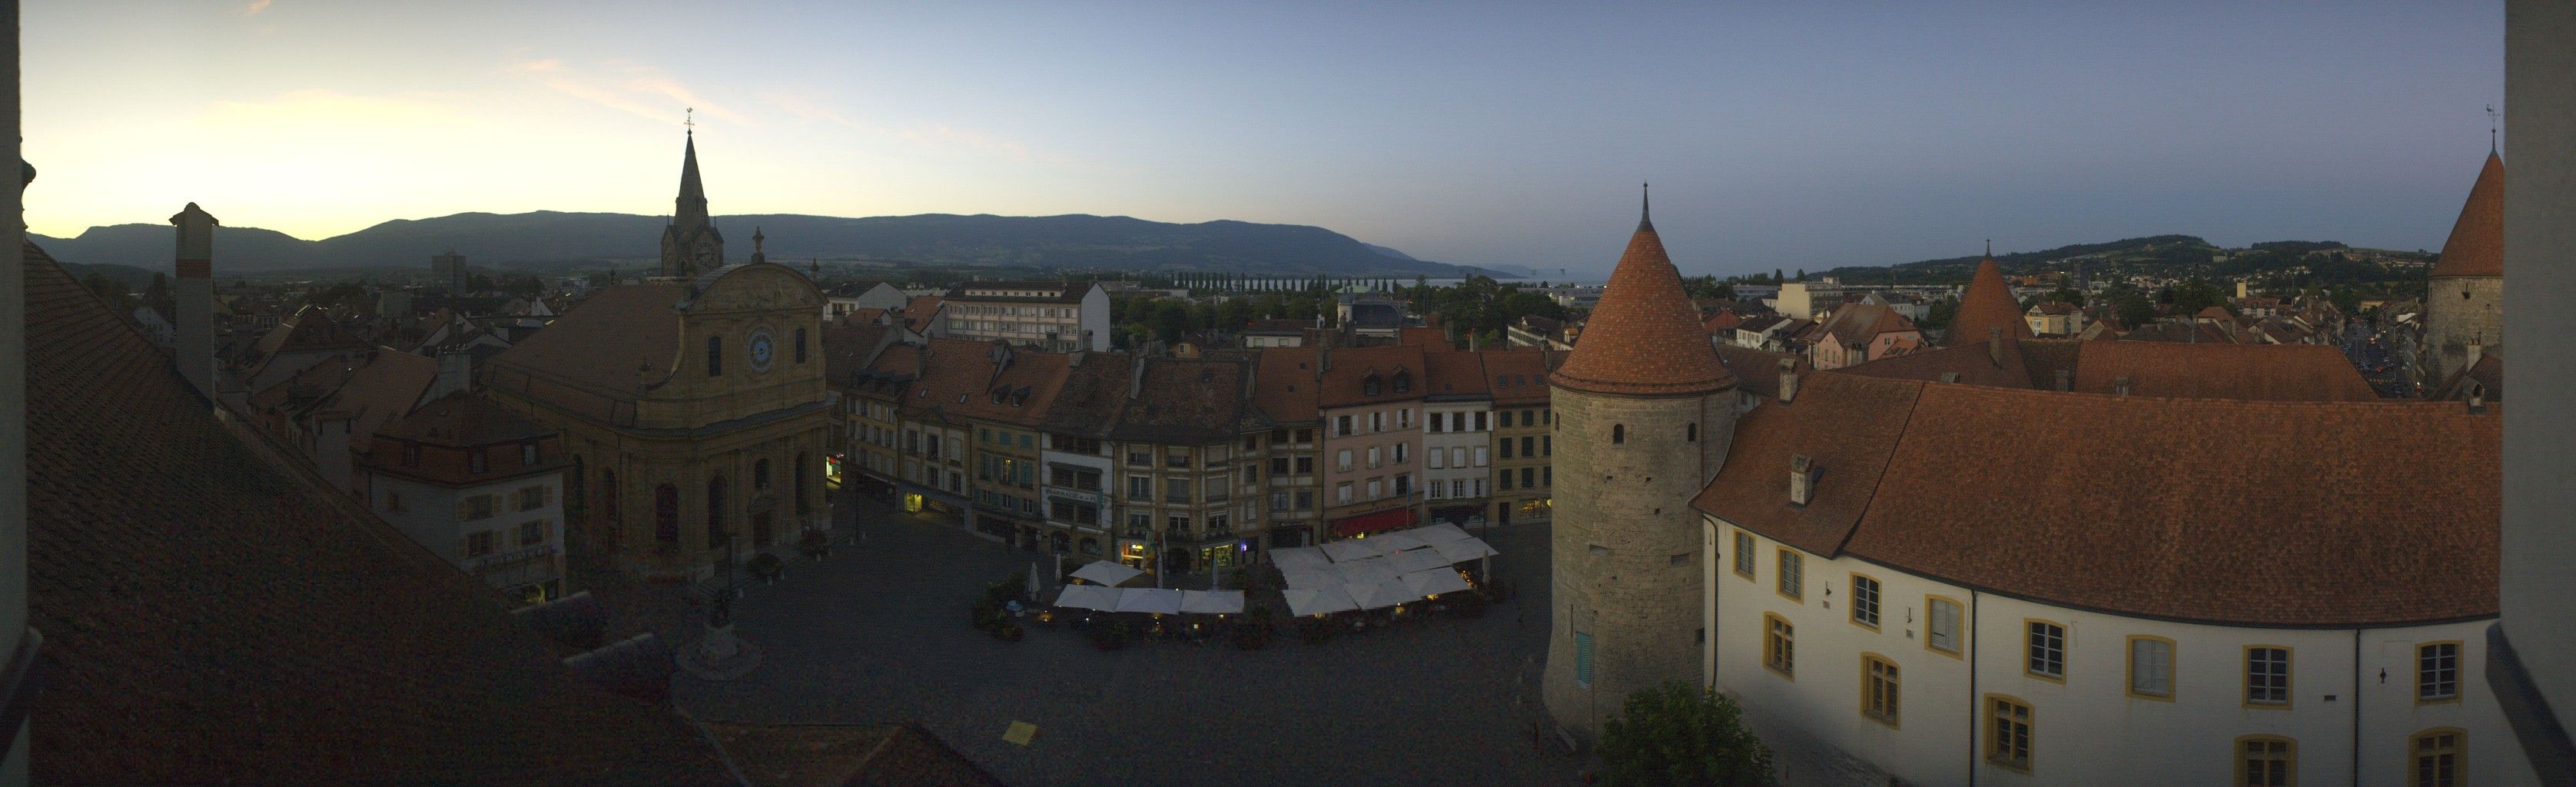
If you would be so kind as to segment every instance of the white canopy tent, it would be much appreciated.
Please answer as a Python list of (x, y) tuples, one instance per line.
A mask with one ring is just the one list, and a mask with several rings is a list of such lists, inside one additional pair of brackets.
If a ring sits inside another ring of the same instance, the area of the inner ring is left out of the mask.
[(1110, 561), (1095, 561), (1076, 570), (1071, 577), (1107, 587), (1115, 587), (1146, 572)]
[(1369, 539), (1358, 539), (1328, 542), (1322, 545), (1321, 549), (1334, 563), (1344, 563), (1380, 554), (1368, 543)]
[(1302, 589), (1289, 589), (1282, 592), (1292, 615), (1303, 616), (1348, 611), (1359, 609), (1343, 585), (1335, 585), (1320, 588)]
[(1401, 573), (1408, 573), (1438, 568), (1444, 568), (1455, 563), (1447, 559), (1435, 548), (1423, 548), (1401, 551), (1387, 558), (1395, 570)]
[(1054, 605), (1060, 607), (1095, 610), (1100, 611), (1115, 611), (1119, 601), (1119, 591), (1110, 588), (1088, 585), (1065, 585)]
[(1331, 561), (1321, 549), (1314, 547), (1295, 547), (1271, 550), (1268, 554), (1270, 561), (1284, 572), (1296, 569), (1328, 566)]
[(1397, 552), (1429, 546), (1431, 542), (1418, 537), (1409, 531), (1391, 531), (1364, 540), (1382, 554), (1393, 554)]
[(1481, 539), (1471, 537), (1466, 539), (1435, 544), (1429, 551), (1436, 551), (1441, 559), (1451, 565), (1500, 554)]
[(1352, 585), (1347, 588), (1353, 600), (1363, 609), (1378, 609), (1418, 600), (1423, 596), (1412, 591), (1398, 577), (1390, 576), (1370, 586)]
[(1243, 612), (1245, 600), (1243, 591), (1211, 591), (1183, 590), (1179, 612), (1187, 613), (1216, 614), (1237, 614)]
[(1127, 588), (1118, 591), (1118, 600), (1114, 611), (1169, 614), (1176, 614), (1182, 611), (1183, 591), (1170, 589), (1146, 588)]
[(1356, 587), (1372, 586), (1383, 580), (1389, 580), (1401, 574), (1387, 559), (1380, 557), (1371, 557), (1363, 559), (1334, 564), (1339, 573), (1343, 583)]
[(1425, 596), (1466, 591), (1472, 587), (1455, 570), (1444, 567), (1403, 574), (1400, 579), (1409, 591)]
[(1290, 569), (1282, 567), (1282, 576), (1287, 588), (1296, 589), (1310, 589), (1343, 584), (1344, 580), (1340, 572), (1330, 564), (1324, 564), (1319, 566)]
[(1439, 523), (1428, 526), (1416, 528), (1404, 532), (1413, 537), (1432, 544), (1471, 538), (1469, 534), (1455, 525), (1444, 523)]

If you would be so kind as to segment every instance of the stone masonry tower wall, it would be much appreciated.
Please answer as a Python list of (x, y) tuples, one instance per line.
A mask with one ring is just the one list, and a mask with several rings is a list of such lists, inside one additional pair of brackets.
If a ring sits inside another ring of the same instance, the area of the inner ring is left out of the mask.
[(1703, 552), (1701, 518), (1689, 503), (1724, 462), (1734, 429), (1736, 379), (1720, 362), (1650, 221), (1642, 219), (1572, 353), (1551, 373), (1555, 475), (1551, 555), (1551, 630), (1542, 697), (1555, 720), (1587, 738), (1596, 737), (1600, 719), (1615, 714), (1629, 693), (1672, 680), (1699, 681), (1709, 632), (1702, 631)]
[(2450, 376), (2473, 362), (2469, 348), (2477, 345), (2482, 353), (2500, 354), (2502, 344), (2504, 167), (2500, 157), (2491, 151), (2484, 163), (2450, 235), (2428, 276), (2423, 355), (2426, 386), (2440, 386)]
[[(1598, 720), (1615, 716), (1627, 694), (1670, 680), (1698, 680), (1708, 632), (1700, 631), (1704, 559), (1700, 518), (1689, 502), (1723, 463), (1734, 425), (1733, 393), (1675, 398), (1642, 398), (1588, 393), (1560, 388), (1552, 394), (1557, 471), (1552, 547), (1552, 630), (1543, 699), (1558, 722), (1587, 734), (1597, 734)], [(1589, 637), (1590, 680), (1579, 674), (1581, 639)]]

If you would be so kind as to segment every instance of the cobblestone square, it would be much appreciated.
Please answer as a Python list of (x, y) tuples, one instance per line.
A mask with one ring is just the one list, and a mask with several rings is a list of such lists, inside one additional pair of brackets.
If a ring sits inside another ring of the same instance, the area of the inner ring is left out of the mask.
[[(1307, 644), (1284, 627), (1266, 650), (1240, 651), (1220, 639), (1198, 644), (1138, 640), (1117, 651), (1098, 651), (1082, 631), (1031, 624), (1022, 642), (1002, 642), (970, 627), (968, 607), (983, 585), (1053, 561), (867, 502), (855, 506), (864, 539), (820, 562), (792, 558), (785, 578), (773, 585), (752, 584), (736, 608), (737, 633), (765, 650), (765, 662), (747, 677), (726, 683), (676, 677), (678, 706), (702, 719), (783, 723), (867, 723), (910, 720), (924, 724), (1009, 785), (1114, 785), (1577, 784), (1584, 760), (1534, 745), (1531, 730), (1545, 715), (1536, 693), (1546, 627), (1546, 525), (1523, 525), (1486, 535), (1499, 551), (1495, 574), (1521, 588), (1516, 601), (1496, 605), (1479, 618), (1436, 617)], [(1026, 747), (1002, 739), (1014, 721), (1035, 724), (1038, 732)]]

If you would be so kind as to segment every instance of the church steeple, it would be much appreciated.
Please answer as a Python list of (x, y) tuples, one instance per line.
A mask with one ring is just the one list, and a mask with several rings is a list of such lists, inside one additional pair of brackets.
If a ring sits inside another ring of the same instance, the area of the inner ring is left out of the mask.
[(710, 216), (697, 161), (692, 127), (687, 136), (678, 195), (675, 201), (675, 212), (663, 236), (660, 277), (687, 278), (724, 266), (723, 241)]

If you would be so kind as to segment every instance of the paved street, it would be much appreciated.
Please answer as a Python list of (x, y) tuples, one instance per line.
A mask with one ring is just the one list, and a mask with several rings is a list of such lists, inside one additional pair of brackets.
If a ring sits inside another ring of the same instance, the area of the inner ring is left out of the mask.
[[(1087, 784), (1575, 784), (1583, 761), (1532, 746), (1529, 726), (1544, 716), (1535, 691), (1546, 626), (1545, 526), (1526, 526), (1488, 536), (1498, 549), (1497, 574), (1521, 587), (1519, 599), (1474, 620), (1439, 618), (1307, 645), (1286, 630), (1264, 651), (1239, 651), (1224, 643), (1133, 642), (1120, 651), (1096, 651), (1084, 632), (1032, 625), (1024, 642), (1003, 643), (969, 626), (969, 604), (984, 584), (1025, 569), (1041, 557), (889, 511), (863, 502), (865, 539), (822, 562), (792, 559), (785, 579), (773, 586), (754, 585), (736, 609), (737, 632), (767, 651), (760, 669), (738, 682), (710, 683), (683, 674), (674, 679), (679, 706), (704, 719), (779, 723), (860, 723), (913, 720), (924, 724), (1007, 783), (1027, 786)], [(1035, 723), (1040, 734), (1025, 748), (1000, 739), (1013, 720)]]

